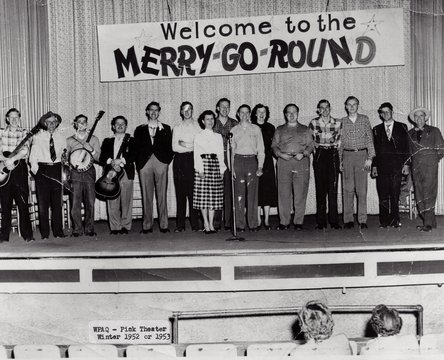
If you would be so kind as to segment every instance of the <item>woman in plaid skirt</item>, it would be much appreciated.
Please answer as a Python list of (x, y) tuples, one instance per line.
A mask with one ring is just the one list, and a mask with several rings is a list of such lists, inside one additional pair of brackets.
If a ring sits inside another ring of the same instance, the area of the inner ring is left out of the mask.
[(193, 208), (201, 210), (204, 221), (204, 233), (208, 234), (212, 234), (216, 232), (213, 225), (214, 211), (223, 208), (223, 175), (226, 168), (224, 161), (224, 153), (223, 140), (221, 135), (213, 132), (213, 128), (215, 123), (215, 114), (210, 110), (206, 110), (198, 117), (198, 122), (203, 130), (194, 137), (194, 161), (195, 175), (193, 201)]

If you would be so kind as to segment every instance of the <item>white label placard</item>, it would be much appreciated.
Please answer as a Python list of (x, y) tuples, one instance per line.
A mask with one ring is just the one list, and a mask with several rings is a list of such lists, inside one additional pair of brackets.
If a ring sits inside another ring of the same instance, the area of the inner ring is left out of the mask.
[(89, 323), (89, 340), (91, 343), (114, 344), (168, 344), (172, 342), (171, 323), (167, 320), (94, 320)]

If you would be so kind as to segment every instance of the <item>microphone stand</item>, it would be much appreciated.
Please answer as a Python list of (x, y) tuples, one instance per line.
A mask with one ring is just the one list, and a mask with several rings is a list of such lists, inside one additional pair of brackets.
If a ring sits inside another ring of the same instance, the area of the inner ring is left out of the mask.
[(235, 196), (234, 177), (234, 171), (232, 157), (232, 133), (227, 134), (229, 153), (228, 160), (230, 172), (231, 197), (232, 205), (232, 236), (226, 239), (226, 241), (245, 241), (245, 238), (237, 235), (236, 214)]

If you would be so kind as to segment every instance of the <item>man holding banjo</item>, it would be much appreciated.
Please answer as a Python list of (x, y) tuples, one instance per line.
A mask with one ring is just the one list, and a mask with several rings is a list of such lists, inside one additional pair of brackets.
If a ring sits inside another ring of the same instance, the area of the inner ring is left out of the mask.
[[(93, 164), (99, 161), (101, 149), (99, 141), (97, 137), (92, 134), (98, 121), (103, 116), (103, 112), (100, 112), (92, 128), (88, 133), (88, 119), (85, 115), (81, 114), (75, 117), (74, 124), (75, 134), (67, 138), (67, 153), (69, 160), (71, 170), (72, 196), (72, 207), (71, 212), (73, 223), (73, 229), (72, 236), (77, 237), (84, 233), (88, 236), (95, 236), (94, 225), (95, 182), (96, 178), (96, 172)], [(84, 206), (84, 227), (82, 223), (81, 211), (82, 201)]]

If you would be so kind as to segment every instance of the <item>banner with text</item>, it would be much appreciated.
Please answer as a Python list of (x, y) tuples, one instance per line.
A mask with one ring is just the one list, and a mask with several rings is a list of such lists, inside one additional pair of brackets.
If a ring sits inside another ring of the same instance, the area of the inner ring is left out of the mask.
[(340, 12), (283, 15), (239, 18), (111, 25), (98, 25), (98, 34), (101, 81), (125, 81), (241, 74), (352, 68), (361, 67), (404, 65), (403, 8), (391, 8)]

